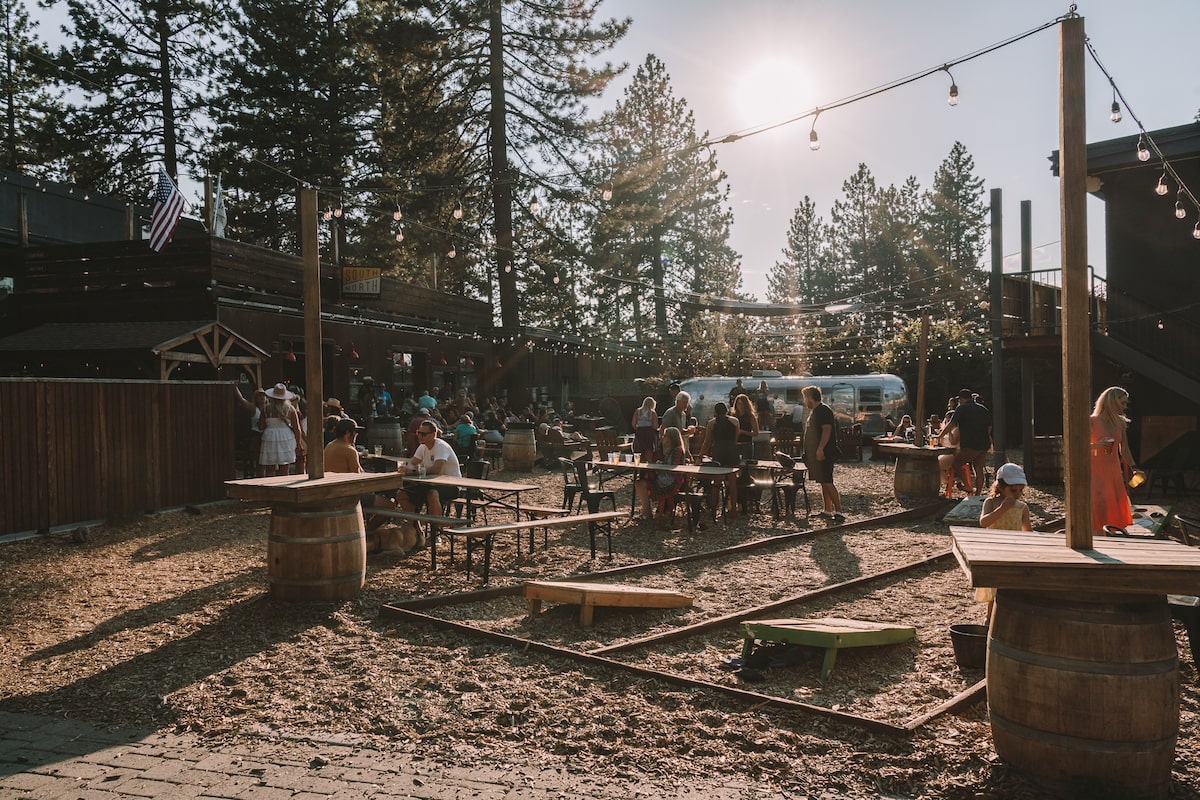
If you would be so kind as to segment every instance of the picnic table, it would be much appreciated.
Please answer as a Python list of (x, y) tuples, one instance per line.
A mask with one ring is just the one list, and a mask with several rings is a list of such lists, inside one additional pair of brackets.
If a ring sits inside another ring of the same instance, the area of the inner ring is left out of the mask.
[[(588, 467), (595, 471), (630, 474), (631, 486), (641, 472), (667, 473), (696, 478), (707, 482), (739, 473), (739, 467), (727, 467), (715, 465), (697, 465), (693, 464), (673, 465), (622, 460), (606, 461), (595, 460), (588, 462)], [(632, 496), (630, 514), (631, 518), (636, 511), (637, 499), (635, 490), (630, 492)]]

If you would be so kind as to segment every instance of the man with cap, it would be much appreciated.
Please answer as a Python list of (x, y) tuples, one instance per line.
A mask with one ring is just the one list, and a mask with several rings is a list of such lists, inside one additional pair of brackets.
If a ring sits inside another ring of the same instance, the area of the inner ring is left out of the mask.
[(976, 402), (971, 390), (964, 388), (959, 393), (959, 402), (941, 431), (944, 437), (957, 429), (958, 433), (958, 447), (952, 467), (955, 474), (963, 465), (970, 464), (974, 472), (974, 482), (971, 494), (982, 495), (984, 488), (987, 453), (991, 446), (991, 419), (989, 410), (984, 406)]

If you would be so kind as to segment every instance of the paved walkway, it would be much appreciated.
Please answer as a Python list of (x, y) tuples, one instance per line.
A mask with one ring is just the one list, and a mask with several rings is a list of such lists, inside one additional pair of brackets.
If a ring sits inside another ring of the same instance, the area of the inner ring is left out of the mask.
[(251, 738), (234, 741), (213, 741), (191, 734), (178, 734), (136, 729), (115, 729), (82, 722), (0, 711), (0, 798), (78, 798), (82, 800), (126, 798), (244, 798), (248, 800), (321, 800), (409, 798), (495, 800), (501, 798), (679, 798), (729, 800), (744, 798), (784, 798), (781, 794), (747, 782), (694, 781), (684, 761), (680, 765), (681, 778), (652, 781), (605, 779), (592, 774), (525, 766), (453, 766), (434, 762), (418, 754), (378, 750), (351, 743), (307, 739)]

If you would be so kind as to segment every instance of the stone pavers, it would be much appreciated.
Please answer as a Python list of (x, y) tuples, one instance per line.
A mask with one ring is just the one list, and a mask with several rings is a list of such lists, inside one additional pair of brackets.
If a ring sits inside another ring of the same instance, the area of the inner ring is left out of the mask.
[(707, 800), (738, 800), (742, 798), (784, 798), (778, 790), (744, 781), (693, 780), (681, 759), (681, 777), (661, 780), (605, 778), (590, 771), (575, 772), (532, 765), (441, 764), (418, 753), (381, 750), (347, 741), (262, 736), (212, 741), (189, 733), (177, 734), (141, 729), (114, 729), (88, 723), (0, 711), (0, 798), (111, 800), (122, 798), (239, 798), (243, 800), (383, 800), (406, 798), (433, 800), (511, 800), (521, 798), (565, 800), (635, 798), (703, 798)]

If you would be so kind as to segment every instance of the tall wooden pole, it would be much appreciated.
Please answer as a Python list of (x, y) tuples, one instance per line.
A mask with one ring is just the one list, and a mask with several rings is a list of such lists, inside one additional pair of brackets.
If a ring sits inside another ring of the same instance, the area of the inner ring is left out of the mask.
[[(320, 411), (323, 401), (321, 334), (320, 265), (318, 234), (318, 196), (316, 190), (307, 188), (300, 191), (300, 216), (303, 274), (306, 392), (309, 399), (309, 428), (306, 441), (307, 449), (307, 475), (311, 479), (323, 478), (323, 429)], [(314, 413), (316, 421), (313, 425)]]
[(992, 420), (993, 466), (998, 469), (1006, 460), (1005, 452), (1007, 445), (1005, 420), (1007, 415), (1004, 387), (1004, 374), (1002, 341), (1003, 335), (1003, 225), (1002, 190), (995, 188), (990, 191), (991, 241), (991, 269), (989, 281), (991, 318), (990, 323), (992, 357), (991, 362), (991, 381), (992, 393), (991, 402)]
[(915, 431), (915, 443), (919, 446), (924, 446), (926, 442), (924, 432), (926, 397), (926, 380), (930, 323), (930, 316), (927, 311), (922, 314), (919, 339), (919, 353), (916, 416), (914, 421)]
[[(1022, 462), (1028, 470), (1034, 462), (1033, 447), (1036, 430), (1035, 423), (1037, 411), (1034, 398), (1032, 365), (1029, 356), (1021, 356), (1020, 361), (1021, 383), (1022, 438), (1023, 454)], [(1031, 201), (1023, 200), (1020, 204), (1021, 269), (1029, 287), (1028, 291), (1032, 291), (1031, 275), (1032, 267)]]
[(1062, 287), (1062, 369), (1064, 389), (1064, 427), (1066, 542), (1072, 548), (1089, 549), (1092, 545), (1090, 434), (1090, 365), (1086, 197), (1085, 44), (1084, 19), (1072, 16), (1060, 24), (1060, 142), (1059, 155), (1060, 177)]

